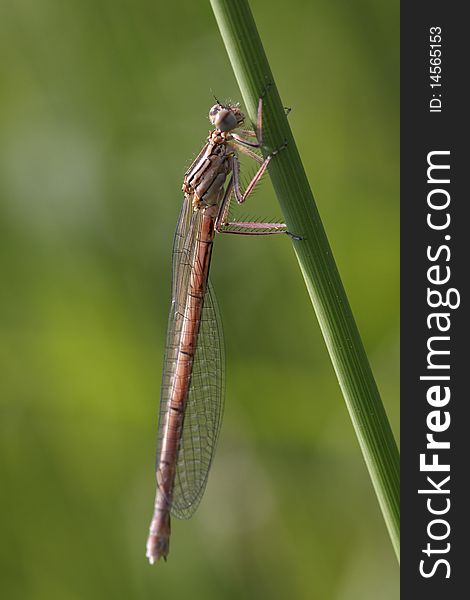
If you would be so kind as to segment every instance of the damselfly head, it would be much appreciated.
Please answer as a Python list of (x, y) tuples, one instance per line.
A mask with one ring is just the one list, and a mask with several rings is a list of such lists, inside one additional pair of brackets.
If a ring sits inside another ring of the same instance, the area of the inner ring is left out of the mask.
[(211, 122), (219, 131), (223, 132), (230, 131), (240, 126), (244, 122), (245, 114), (239, 109), (238, 105), (231, 105), (233, 104), (224, 105), (217, 103), (209, 110), (209, 118)]

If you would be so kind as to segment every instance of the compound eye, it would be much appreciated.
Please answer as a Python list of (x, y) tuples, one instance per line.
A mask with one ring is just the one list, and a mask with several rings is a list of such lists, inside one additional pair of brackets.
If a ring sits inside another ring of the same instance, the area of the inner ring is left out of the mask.
[(220, 121), (217, 125), (218, 129), (221, 131), (229, 131), (237, 127), (238, 123), (237, 119), (233, 112), (228, 112)]
[(223, 110), (224, 110), (222, 106), (220, 104), (216, 104), (214, 105), (213, 105), (209, 112), (209, 119), (213, 125), (214, 124), (215, 124), (217, 117), (218, 114)]

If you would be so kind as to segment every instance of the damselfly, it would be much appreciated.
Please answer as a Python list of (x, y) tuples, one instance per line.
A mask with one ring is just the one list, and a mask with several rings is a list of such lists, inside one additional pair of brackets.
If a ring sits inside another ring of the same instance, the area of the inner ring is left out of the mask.
[[(224, 354), (220, 323), (214, 295), (208, 277), (214, 237), (216, 233), (264, 235), (287, 233), (285, 224), (229, 221), (229, 205), (233, 194), (240, 205), (245, 201), (261, 178), (269, 163), (281, 147), (264, 158), (258, 153), (262, 143), (262, 97), (258, 106), (256, 131), (242, 129), (245, 117), (238, 105), (217, 103), (210, 109), (209, 118), (214, 127), (205, 145), (184, 176), (183, 188), (184, 198), (174, 240), (172, 298), (167, 334), (159, 419), (156, 477), (157, 489), (153, 516), (150, 527), (146, 555), (152, 564), (169, 553), (170, 514), (180, 518), (189, 518), (196, 509), (204, 491), (220, 428), (223, 404), (224, 380)], [(259, 162), (259, 168), (245, 190), (240, 189), (238, 151)]]

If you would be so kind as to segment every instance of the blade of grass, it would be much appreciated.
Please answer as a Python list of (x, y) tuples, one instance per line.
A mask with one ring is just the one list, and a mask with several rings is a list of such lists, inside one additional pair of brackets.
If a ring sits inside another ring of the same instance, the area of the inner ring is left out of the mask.
[(344, 289), (294, 140), (247, 0), (211, 0), (211, 4), (250, 118), (255, 123), (259, 95), (266, 91), (263, 108), (264, 155), (287, 140), (287, 148), (278, 154), (269, 166), (269, 172), (289, 230), (303, 237), (301, 241), (294, 241), (294, 249), (332, 361), (396, 554), (399, 560), (399, 456), (396, 444)]

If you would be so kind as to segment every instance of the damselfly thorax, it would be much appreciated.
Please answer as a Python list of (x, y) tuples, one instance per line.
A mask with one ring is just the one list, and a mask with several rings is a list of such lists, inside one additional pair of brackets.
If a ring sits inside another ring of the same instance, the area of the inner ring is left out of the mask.
[(230, 131), (243, 125), (244, 115), (236, 105), (224, 106), (218, 103), (210, 109), (209, 118), (216, 128), (210, 132), (207, 142), (191, 166), (185, 174), (182, 188), (186, 198), (190, 199), (195, 209), (219, 205), (223, 198), (226, 178), (233, 168), (232, 158), (236, 155), (235, 139)]

